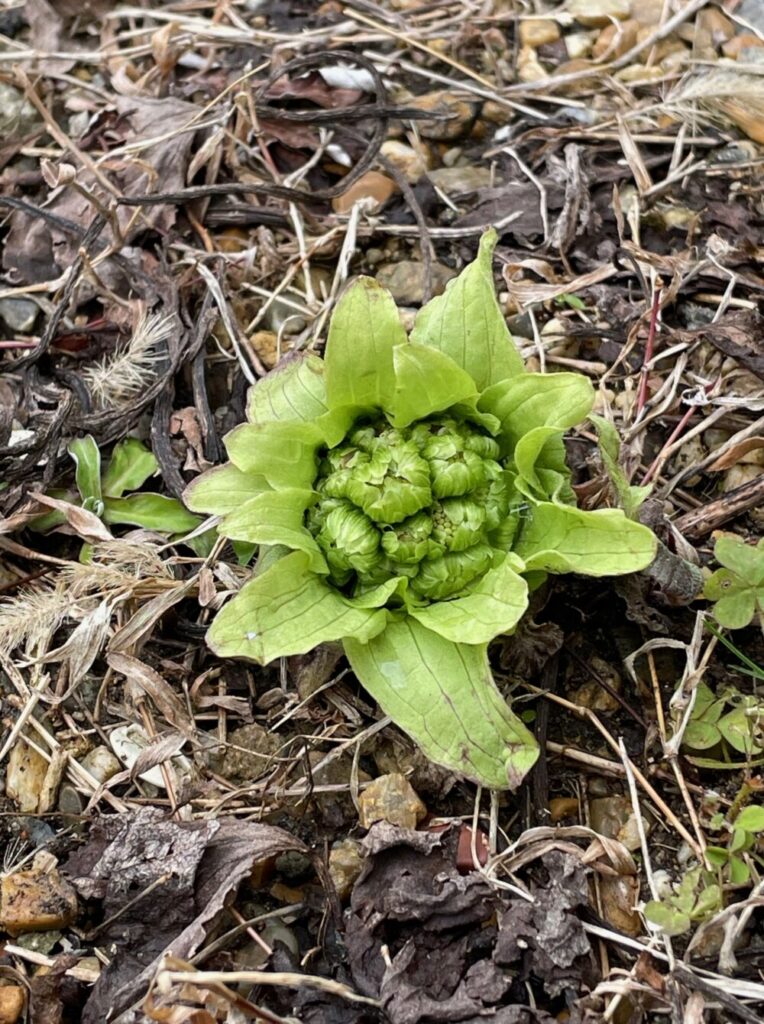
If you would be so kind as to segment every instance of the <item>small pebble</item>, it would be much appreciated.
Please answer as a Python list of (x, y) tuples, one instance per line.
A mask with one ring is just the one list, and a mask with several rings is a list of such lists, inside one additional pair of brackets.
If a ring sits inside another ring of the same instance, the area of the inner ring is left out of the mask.
[(354, 885), (360, 875), (364, 865), (364, 860), (359, 843), (355, 840), (347, 838), (332, 845), (329, 855), (329, 873), (340, 900), (346, 900), (350, 895)]
[(15, 801), (21, 813), (33, 813), (38, 810), (40, 796), (48, 769), (48, 763), (45, 758), (21, 738), (16, 741), (10, 753), (6, 775), (6, 796)]
[(69, 784), (63, 784), (59, 791), (57, 806), (58, 811), (63, 814), (77, 816), (82, 814), (84, 807), (84, 803), (82, 797), (75, 787)]
[(408, 105), (419, 110), (449, 115), (448, 120), (417, 121), (419, 133), (424, 138), (442, 141), (446, 141), (458, 138), (467, 132), (471, 127), (477, 110), (472, 104), (446, 91), (439, 91), (415, 97)]
[(405, 777), (397, 772), (377, 778), (364, 790), (359, 799), (359, 819), (362, 827), (368, 829), (375, 821), (384, 821), (403, 828), (415, 829), (417, 825), (427, 814), (426, 808)]
[(373, 212), (377, 212), (392, 196), (396, 188), (394, 181), (379, 172), (369, 170), (345, 192), (332, 200), (332, 207), (337, 214), (349, 214), (356, 202), (368, 199)]
[(428, 169), (428, 162), (425, 154), (421, 149), (417, 150), (399, 140), (391, 139), (383, 143), (380, 151), (382, 156), (391, 162), (404, 176), (409, 183), (413, 184), (417, 182)]
[(749, 48), (753, 48), (764, 47), (764, 42), (757, 36), (752, 33), (740, 33), (722, 44), (722, 51), (725, 56), (732, 59), (741, 59), (744, 51)]
[(600, 896), (603, 914), (606, 921), (614, 928), (633, 936), (640, 935), (643, 927), (640, 915), (636, 909), (639, 898), (639, 882), (636, 876), (630, 875), (600, 878)]
[(531, 18), (520, 21), (519, 32), (520, 41), (522, 45), (534, 48), (557, 41), (560, 37), (560, 28), (555, 20), (541, 18)]
[(628, 19), (616, 25), (612, 23), (602, 29), (592, 49), (593, 56), (598, 59), (608, 55), (606, 59), (613, 60), (623, 55), (636, 44), (639, 30), (639, 23), (634, 19)]
[(631, 12), (631, 0), (568, 0), (567, 11), (580, 24), (586, 27), (604, 28), (611, 23), (611, 19), (624, 20), (628, 18)]
[(77, 912), (77, 900), (74, 888), (54, 870), (46, 871), (29, 870), (16, 872), (0, 878), (0, 928), (13, 937), (26, 932), (43, 931), (65, 928), (75, 919)]
[(430, 172), (430, 180), (434, 186), (449, 194), (461, 194), (477, 191), (492, 184), (492, 173), (489, 167), (471, 166), (444, 167)]
[(8, 84), (0, 81), (0, 137), (7, 137), (27, 134), (39, 119), (38, 113), (21, 91)]
[(589, 57), (592, 53), (594, 41), (597, 37), (596, 33), (588, 31), (581, 31), (567, 34), (564, 39), (569, 59), (577, 59)]
[(5, 984), (0, 987), (0, 1024), (15, 1024), (20, 1019), (24, 1009), (26, 1000), (25, 991), (21, 986), (9, 984)]
[(86, 770), (100, 783), (104, 783), (122, 770), (122, 765), (109, 748), (103, 745), (99, 745), (91, 750), (82, 760), (82, 767)]
[(34, 301), (23, 298), (6, 298), (0, 300), (0, 318), (5, 324), (9, 331), (19, 334), (28, 334), (32, 332), (40, 311), (38, 305)]
[(577, 817), (579, 810), (579, 802), (577, 798), (573, 797), (553, 797), (549, 802), (550, 821), (555, 824), (567, 818), (572, 818)]
[[(379, 284), (389, 290), (399, 305), (414, 305), (422, 303), (424, 296), (424, 264), (417, 261), (401, 260), (394, 263), (385, 263), (377, 268), (376, 277)], [(448, 281), (456, 276), (456, 272), (436, 262), (432, 268), (433, 295), (438, 295), (443, 292)]]
[(264, 773), (280, 745), (280, 740), (257, 723), (251, 723), (233, 731), (228, 737), (228, 746), (222, 759), (221, 774), (228, 779), (251, 781)]

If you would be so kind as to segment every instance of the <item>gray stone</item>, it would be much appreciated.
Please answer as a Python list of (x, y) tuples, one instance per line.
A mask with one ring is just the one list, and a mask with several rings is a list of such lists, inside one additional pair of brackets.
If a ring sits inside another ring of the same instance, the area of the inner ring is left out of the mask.
[(477, 191), (481, 188), (492, 186), (492, 176), (489, 168), (471, 165), (462, 166), (446, 167), (429, 172), (429, 176), (434, 186), (449, 194), (459, 194)]
[[(37, 304), (31, 300), (23, 298), (5, 298), (0, 301), (0, 318), (9, 330), (15, 333), (27, 334), (32, 332), (40, 309)], [(0, 136), (3, 131), (0, 127)]]
[(19, 90), (8, 84), (0, 82), (0, 137), (23, 135), (29, 132), (39, 119), (35, 109)]

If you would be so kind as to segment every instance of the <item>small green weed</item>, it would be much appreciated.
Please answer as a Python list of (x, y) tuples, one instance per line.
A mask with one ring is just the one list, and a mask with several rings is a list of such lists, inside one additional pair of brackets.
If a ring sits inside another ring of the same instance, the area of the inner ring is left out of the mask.
[(704, 589), (704, 597), (714, 603), (712, 612), (718, 624), (729, 629), (739, 629), (749, 625), (756, 617), (764, 629), (764, 538), (760, 539), (755, 547), (733, 535), (723, 534), (716, 539), (714, 555), (722, 567), (714, 572), (707, 580)]
[(722, 908), (722, 890), (713, 873), (698, 866), (690, 870), (663, 900), (650, 900), (644, 907), (644, 914), (648, 922), (660, 928), (663, 933), (669, 936), (676, 936), (684, 934), (690, 930), (694, 924), (703, 922)]
[[(93, 513), (109, 525), (131, 525), (170, 534), (182, 534), (191, 531), (203, 521), (199, 517), (188, 512), (178, 499), (155, 493), (138, 491), (159, 468), (155, 456), (142, 442), (134, 438), (127, 438), (116, 445), (107, 466), (103, 469), (99, 447), (91, 434), (72, 442), (67, 449), (76, 466), (75, 479), (78, 494), (69, 490), (51, 491), (51, 496), (75, 504)], [(66, 522), (65, 512), (55, 509), (35, 519), (30, 525), (35, 531), (46, 532)]]

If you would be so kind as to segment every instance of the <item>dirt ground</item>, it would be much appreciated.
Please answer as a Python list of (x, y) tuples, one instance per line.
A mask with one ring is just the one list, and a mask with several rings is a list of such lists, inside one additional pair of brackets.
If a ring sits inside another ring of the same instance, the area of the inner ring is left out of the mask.
[[(302, 1021), (312, 1024), (512, 1024), (760, 1021), (764, 1016), (764, 782), (764, 541), (764, 234), (764, 3), (760, 0), (379, 0), (184, 0), (120, 5), (101, 0), (3, 0), (0, 16), (0, 1023)], [(630, 486), (651, 486), (637, 514), (660, 538), (659, 555), (647, 571), (615, 579), (555, 576), (537, 591), (518, 630), (490, 647), (497, 684), (538, 738), (542, 757), (516, 793), (489, 793), (433, 764), (376, 707), (332, 644), (264, 666), (213, 656), (203, 639), (213, 615), (250, 574), (246, 558), (181, 504), (186, 484), (226, 458), (222, 437), (245, 418), (246, 390), (292, 352), (323, 350), (328, 320), (347, 280), (367, 273), (391, 291), (406, 323), (472, 259), (487, 226), (500, 234), (493, 271), (501, 309), (528, 370), (586, 374), (620, 443), (608, 449), (590, 422), (569, 432), (565, 447), (580, 508), (619, 506)]]

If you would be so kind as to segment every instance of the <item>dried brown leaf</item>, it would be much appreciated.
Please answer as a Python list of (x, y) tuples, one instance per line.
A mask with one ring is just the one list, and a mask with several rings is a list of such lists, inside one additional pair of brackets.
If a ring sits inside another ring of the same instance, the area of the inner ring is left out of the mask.
[(112, 534), (97, 516), (85, 509), (62, 500), (37, 492), (32, 491), (29, 496), (41, 504), (61, 512), (65, 515), (68, 524), (77, 535), (86, 542), (93, 543), (112, 540)]
[(708, 471), (714, 472), (728, 469), (739, 461), (746, 455), (764, 447), (764, 437), (759, 436), (755, 436), (744, 440), (735, 445), (722, 455), (709, 466), (707, 467)]
[(112, 650), (106, 658), (111, 668), (139, 686), (141, 691), (149, 697), (168, 723), (177, 728), (187, 739), (195, 736), (195, 725), (183, 702), (161, 675), (145, 663), (129, 655)]
[(165, 954), (187, 959), (194, 955), (231, 894), (257, 863), (291, 849), (306, 854), (306, 846), (283, 830), (265, 824), (221, 819), (198, 822), (173, 822), (157, 809), (147, 808), (136, 813), (102, 818), (93, 825), (87, 844), (70, 857), (63, 870), (83, 897), (103, 901), (103, 917), (108, 923), (98, 934), (99, 943), (114, 948), (109, 961), (92, 991), (82, 1015), (83, 1024), (101, 1024), (106, 1019), (118, 1024), (134, 1019), (127, 1009), (141, 998)]

